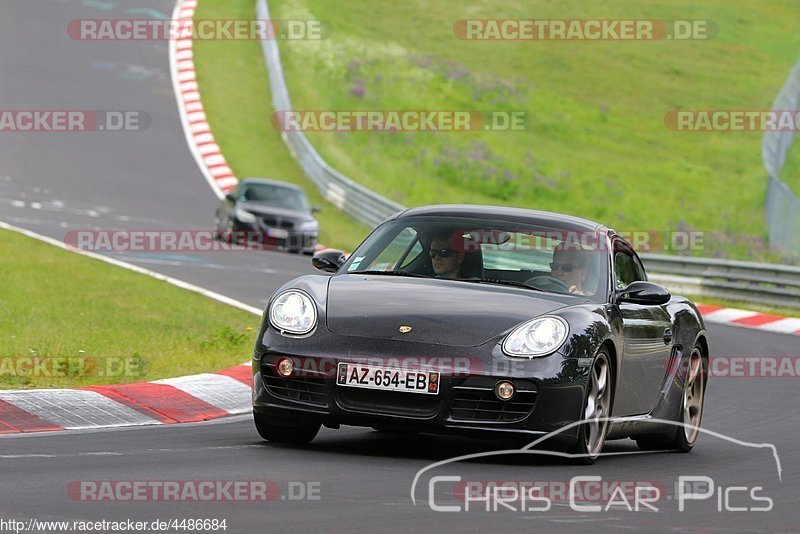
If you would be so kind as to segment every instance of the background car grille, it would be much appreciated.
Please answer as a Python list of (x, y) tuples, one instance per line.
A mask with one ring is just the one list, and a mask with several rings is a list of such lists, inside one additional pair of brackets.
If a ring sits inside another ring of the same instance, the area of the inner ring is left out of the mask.
[(273, 216), (263, 216), (261, 218), (264, 225), (270, 227), (275, 228), (279, 228), (292, 229), (295, 225), (293, 221), (289, 220), (280, 219)]
[(496, 397), (492, 388), (469, 388), (457, 386), (453, 388), (455, 396), (451, 406), (450, 420), (457, 421), (474, 421), (511, 422), (523, 420), (532, 412), (536, 398), (536, 391), (518, 391), (511, 401), (501, 401)]
[(329, 397), (323, 378), (283, 378), (274, 376), (264, 375), (264, 380), (268, 391), (272, 394), (278, 397), (323, 407), (328, 407)]

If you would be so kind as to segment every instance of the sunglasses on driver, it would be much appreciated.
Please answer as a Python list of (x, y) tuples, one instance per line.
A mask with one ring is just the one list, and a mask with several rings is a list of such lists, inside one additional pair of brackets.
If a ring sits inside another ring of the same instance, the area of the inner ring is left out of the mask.
[(447, 248), (443, 248), (439, 249), (430, 249), (430, 255), (431, 259), (435, 259), (438, 255), (445, 259), (451, 257), (454, 253), (453, 249)]
[(571, 263), (561, 263), (551, 262), (550, 265), (551, 271), (556, 271), (571, 272), (576, 269), (580, 267), (576, 265)]

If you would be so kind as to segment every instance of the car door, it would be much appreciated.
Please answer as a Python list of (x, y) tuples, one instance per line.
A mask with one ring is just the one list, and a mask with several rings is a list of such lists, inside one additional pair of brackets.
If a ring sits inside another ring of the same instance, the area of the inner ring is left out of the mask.
[[(618, 390), (615, 396), (614, 415), (621, 416), (634, 415), (650, 413), (655, 407), (666, 370), (672, 346), (672, 324), (665, 305), (643, 305), (619, 301), (618, 305), (622, 320), (622, 328), (624, 337)], [(618, 239), (614, 244), (614, 274), (617, 293), (635, 281), (646, 281), (646, 274), (640, 260), (627, 243)]]

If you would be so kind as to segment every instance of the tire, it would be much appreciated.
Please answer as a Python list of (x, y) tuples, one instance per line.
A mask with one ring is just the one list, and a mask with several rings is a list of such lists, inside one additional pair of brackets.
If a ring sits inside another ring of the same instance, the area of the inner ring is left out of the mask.
[(698, 437), (702, 417), (707, 376), (707, 360), (699, 345), (695, 345), (689, 357), (679, 415), (676, 419), (681, 424), (674, 431), (661, 434), (644, 435), (636, 438), (637, 445), (643, 450), (673, 450), (686, 453), (692, 450)]
[(580, 425), (577, 442), (567, 451), (569, 454), (578, 455), (570, 460), (574, 463), (588, 465), (594, 463), (601, 452), (608, 432), (613, 400), (613, 394), (614, 374), (610, 358), (606, 349), (602, 347), (596, 355), (589, 374), (582, 414), (582, 420), (590, 421)]
[(223, 233), (220, 229), (220, 223), (221, 223), (220, 219), (218, 215), (216, 215), (214, 221), (214, 240), (221, 241), (222, 241), (223, 237)]
[(276, 443), (283, 443), (299, 445), (304, 445), (309, 443), (314, 439), (321, 427), (321, 423), (305, 422), (298, 426), (281, 426), (270, 423), (266, 415), (254, 413), (254, 418), (255, 426), (260, 436), (265, 440)]

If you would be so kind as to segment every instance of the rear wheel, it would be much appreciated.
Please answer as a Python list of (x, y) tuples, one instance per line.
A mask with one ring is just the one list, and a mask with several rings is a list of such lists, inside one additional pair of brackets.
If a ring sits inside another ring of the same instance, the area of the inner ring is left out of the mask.
[(311, 442), (317, 434), (321, 427), (321, 423), (303, 422), (296, 426), (282, 426), (271, 423), (267, 417), (262, 414), (254, 413), (254, 420), (257, 431), (262, 438), (270, 442), (295, 444), (302, 445)]
[(577, 455), (573, 460), (578, 463), (585, 464), (593, 464), (601, 452), (608, 432), (612, 401), (613, 372), (607, 351), (603, 348), (597, 353), (589, 375), (583, 414), (584, 423), (580, 425), (577, 443), (567, 452)]
[(687, 370), (678, 422), (682, 424), (675, 431), (664, 434), (648, 435), (636, 438), (637, 444), (641, 449), (650, 450), (668, 449), (683, 452), (688, 452), (692, 450), (699, 434), (699, 429), (702, 417), (706, 380), (706, 360), (700, 347), (695, 346), (687, 362)]

